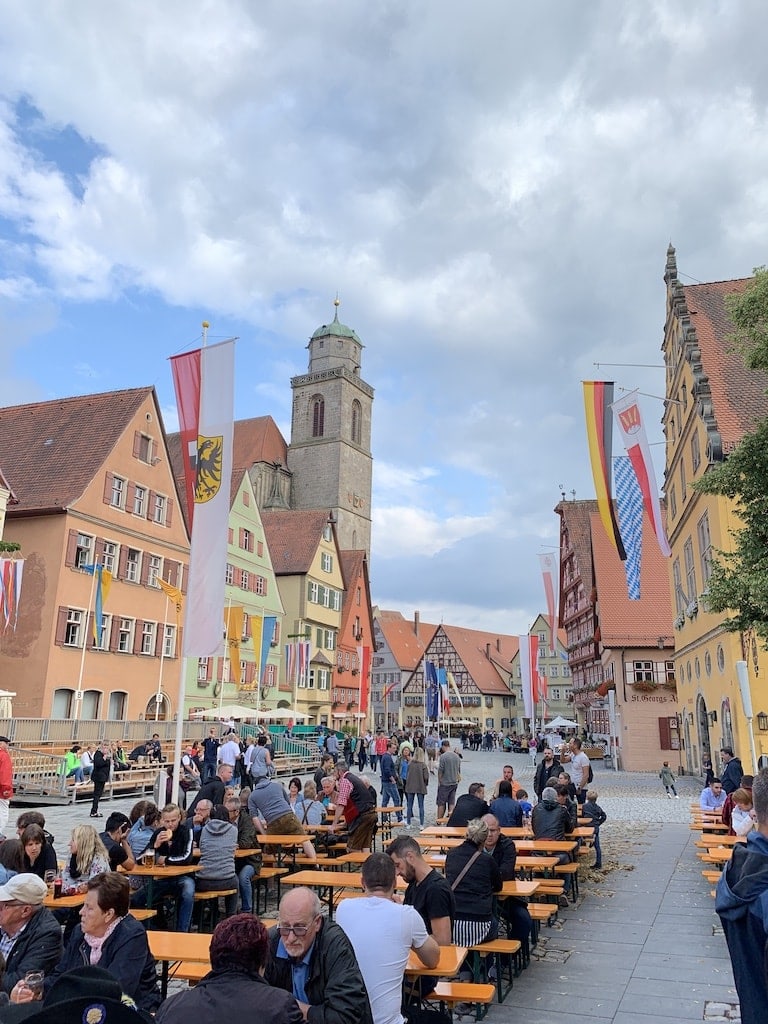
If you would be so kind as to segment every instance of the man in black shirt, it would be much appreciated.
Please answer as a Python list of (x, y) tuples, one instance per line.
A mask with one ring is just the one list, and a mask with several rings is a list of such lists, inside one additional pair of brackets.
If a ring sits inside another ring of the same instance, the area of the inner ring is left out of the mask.
[(484, 798), (485, 792), (483, 783), (473, 783), (469, 786), (468, 793), (458, 797), (447, 823), (448, 827), (466, 827), (471, 820), (482, 817), (489, 812), (489, 807)]
[[(449, 945), (452, 941), (452, 928), (455, 911), (453, 891), (443, 875), (427, 864), (415, 839), (409, 836), (400, 836), (387, 847), (387, 853), (392, 859), (399, 875), (408, 883), (404, 896), (404, 903), (414, 907), (423, 919), (429, 934), (433, 936), (439, 945)], [(426, 996), (433, 991), (438, 978), (423, 976), (421, 980), (421, 997)]]
[(191, 819), (199, 802), (203, 800), (209, 800), (213, 806), (223, 804), (226, 793), (227, 784), (231, 781), (233, 773), (232, 765), (219, 764), (217, 773), (209, 780), (205, 782), (197, 792), (195, 798), (187, 809), (187, 818)]
[(129, 818), (123, 812), (112, 812), (107, 819), (104, 832), (99, 835), (109, 855), (110, 869), (115, 872), (121, 864), (125, 870), (132, 870), (136, 865), (127, 837), (131, 827)]

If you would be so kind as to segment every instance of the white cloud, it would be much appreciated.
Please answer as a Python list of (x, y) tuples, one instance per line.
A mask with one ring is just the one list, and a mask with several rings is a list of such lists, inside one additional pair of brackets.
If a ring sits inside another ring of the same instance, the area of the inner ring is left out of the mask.
[[(127, 5), (0, 2), (0, 218), (0, 318), (8, 308), (12, 327), (0, 337), (11, 395), (79, 391), (76, 363), (97, 367), (111, 387), (137, 371), (158, 384), (165, 412), (171, 398), (164, 358), (201, 318), (238, 321), (242, 415), (272, 414), (285, 432), (290, 429), (290, 377), (306, 368), (305, 340), (341, 291), (343, 317), (365, 341), (362, 375), (374, 385), (374, 578), (390, 596), (422, 597), (430, 608), (461, 578), (464, 596), (452, 614), (495, 614), (494, 608), (539, 610), (533, 551), (554, 534), (558, 485), (591, 496), (579, 382), (596, 374), (594, 363), (655, 363), (665, 308), (661, 277), (667, 241), (677, 242), (681, 269), (700, 279), (740, 276), (765, 261), (768, 77), (762, 48), (768, 14), (757, 0), (670, 11), (669, 4), (512, 5), (502, 0), (471, 6), (452, 0), (364, 5), (345, 0), (247, 3), (243, 0), (139, 0)], [(132, 338), (130, 366), (122, 346), (82, 337), (94, 324), (77, 314), (125, 300), (157, 303), (164, 315), (157, 335)], [(32, 338), (57, 329), (57, 306), (66, 307), (67, 331), (50, 339), (61, 361), (43, 359), (30, 376), (14, 367)], [(660, 371), (604, 367), (599, 372), (654, 395), (664, 388)], [(75, 155), (62, 142), (76, 133), (82, 144)], [(42, 115), (30, 128), (24, 104)]]

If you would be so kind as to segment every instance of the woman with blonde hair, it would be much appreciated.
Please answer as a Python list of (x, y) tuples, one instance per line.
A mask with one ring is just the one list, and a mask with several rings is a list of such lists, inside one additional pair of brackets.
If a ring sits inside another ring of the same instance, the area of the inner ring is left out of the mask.
[(445, 864), (445, 876), (454, 892), (455, 910), (453, 937), (455, 944), (463, 946), (470, 946), (498, 937), (498, 921), (493, 917), (494, 895), (501, 889), (502, 880), (499, 868), (493, 857), (483, 855), (489, 827), (484, 820), (477, 818), (468, 822), (465, 838), (461, 845), (448, 851)]
[(73, 828), (69, 845), (70, 857), (62, 872), (62, 891), (66, 894), (68, 890), (72, 891), (85, 886), (93, 877), (110, 870), (108, 853), (94, 826), (83, 824)]

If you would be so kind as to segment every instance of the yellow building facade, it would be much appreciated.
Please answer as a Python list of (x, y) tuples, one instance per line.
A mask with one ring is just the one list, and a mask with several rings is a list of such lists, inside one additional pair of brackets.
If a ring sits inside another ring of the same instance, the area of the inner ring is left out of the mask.
[(684, 286), (678, 279), (675, 251), (670, 245), (665, 271), (666, 313), (663, 348), (666, 371), (664, 430), (666, 441), (665, 483), (668, 531), (671, 548), (670, 581), (675, 637), (674, 660), (678, 699), (677, 712), (682, 743), (680, 762), (687, 771), (698, 775), (709, 756), (716, 772), (720, 771), (719, 748), (732, 747), (748, 774), (754, 769), (750, 731), (739, 691), (736, 662), (747, 661), (754, 719), (753, 732), (756, 762), (768, 754), (768, 730), (760, 731), (757, 715), (768, 710), (768, 656), (753, 636), (727, 632), (722, 625), (723, 616), (707, 609), (707, 585), (716, 553), (733, 549), (732, 532), (741, 526), (732, 501), (721, 496), (700, 494), (690, 486), (728, 456), (742, 438), (768, 411), (766, 376), (747, 370), (729, 338), (732, 328), (725, 310), (725, 296), (744, 289), (746, 279)]

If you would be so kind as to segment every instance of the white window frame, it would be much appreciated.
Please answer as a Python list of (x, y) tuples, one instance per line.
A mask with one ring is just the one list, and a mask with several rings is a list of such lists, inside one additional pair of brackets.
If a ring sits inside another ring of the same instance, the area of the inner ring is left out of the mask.
[(323, 645), (326, 650), (332, 651), (336, 649), (336, 631), (327, 629), (324, 632), (324, 643)]
[(147, 585), (159, 590), (158, 578), (162, 577), (163, 560), (161, 556), (150, 554), (148, 556), (149, 561), (148, 566)]
[[(142, 551), (139, 549), (128, 548), (127, 553), (125, 567), (125, 576), (126, 582), (136, 583), (140, 583), (141, 579), (142, 557)], [(138, 556), (135, 560), (131, 558), (132, 553)]]
[(112, 482), (110, 505), (115, 508), (124, 509), (125, 505), (126, 491), (126, 485), (127, 481), (121, 477), (113, 475)]
[(331, 606), (332, 610), (336, 611), (340, 611), (341, 607), (341, 592), (335, 590), (331, 590)]
[(121, 617), (118, 621), (118, 627), (117, 650), (120, 653), (129, 654), (133, 653), (133, 645), (135, 626), (135, 619), (128, 617)]
[(333, 571), (333, 559), (330, 553), (326, 552), (321, 552), (321, 567), (322, 571), (329, 573)]
[(240, 589), (248, 591), (250, 588), (250, 573), (246, 570), (241, 570)]
[(111, 635), (112, 615), (102, 614), (102, 621), (101, 636), (92, 649), (104, 652), (109, 652), (109, 640)]
[(254, 593), (259, 596), (262, 596), (266, 595), (266, 579), (260, 575), (256, 575), (254, 583)]
[(172, 624), (164, 624), (163, 649), (163, 656), (166, 658), (175, 658), (176, 654), (176, 626)]
[(116, 542), (105, 540), (103, 545), (102, 562), (104, 569), (114, 574), (118, 564), (120, 545)]
[(198, 658), (197, 677), (197, 682), (205, 682), (208, 678), (208, 664), (209, 658)]
[(148, 494), (148, 489), (141, 485), (135, 485), (134, 491), (133, 514), (145, 519), (146, 515), (146, 506)]
[(167, 499), (164, 495), (156, 493), (155, 496), (155, 503), (152, 511), (153, 523), (160, 525), (164, 525), (166, 521), (167, 511)]
[(83, 611), (79, 609), (68, 608), (64, 637), (64, 646), (82, 648)]
[(329, 689), (330, 677), (330, 671), (327, 669), (318, 669), (318, 690), (323, 690), (327, 691)]
[(94, 536), (77, 532), (77, 544), (74, 559), (74, 564), (76, 568), (83, 569), (85, 565), (93, 564)]
[(317, 582), (313, 581), (309, 581), (308, 592), (308, 601), (312, 603), (319, 603), (319, 586)]
[(142, 626), (140, 653), (145, 656), (150, 656), (154, 655), (157, 635), (157, 623), (149, 620), (144, 620)]

